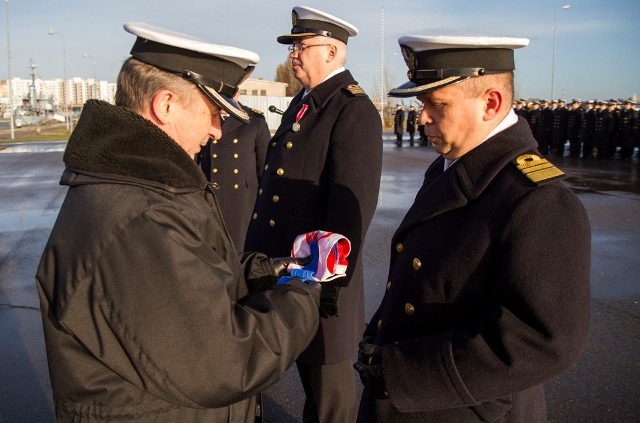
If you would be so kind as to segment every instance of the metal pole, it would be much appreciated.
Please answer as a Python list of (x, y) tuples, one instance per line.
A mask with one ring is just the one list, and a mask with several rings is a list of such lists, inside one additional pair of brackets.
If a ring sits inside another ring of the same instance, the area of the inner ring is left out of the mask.
[(571, 5), (567, 4), (559, 8), (554, 9), (553, 34), (553, 53), (552, 66), (551, 89), (551, 96), (550, 101), (553, 101), (555, 97), (555, 79), (556, 57), (557, 30), (557, 11), (563, 9), (569, 9)]
[(70, 114), (68, 109), (67, 94), (67, 82), (66, 59), (66, 45), (64, 36), (61, 33), (53, 31), (53, 29), (49, 27), (49, 35), (58, 35), (62, 38), (63, 48), (63, 79), (64, 77), (63, 86), (63, 105), (65, 109), (66, 117), (66, 129), (69, 130), (70, 128)]
[(7, 42), (7, 47), (8, 79), (7, 78), (9, 100), (10, 114), (10, 136), (12, 140), (15, 139), (15, 133), (14, 128), (15, 124), (14, 119), (13, 103), (12, 80), (11, 52), (10, 47), (10, 36), (9, 13), (9, 0), (6, 0), (6, 20)]
[(96, 82), (95, 64), (95, 60), (93, 56), (85, 53), (84, 55), (83, 53), (83, 57), (90, 58), (92, 62), (93, 70), (93, 86), (91, 90), (90, 98), (97, 98), (97, 96), (94, 96), (94, 91), (97, 91), (96, 86)]
[(385, 107), (384, 100), (384, 81), (385, 77), (384, 72), (384, 6), (381, 9), (381, 76), (380, 109), (380, 114), (382, 121), (384, 127), (384, 111)]

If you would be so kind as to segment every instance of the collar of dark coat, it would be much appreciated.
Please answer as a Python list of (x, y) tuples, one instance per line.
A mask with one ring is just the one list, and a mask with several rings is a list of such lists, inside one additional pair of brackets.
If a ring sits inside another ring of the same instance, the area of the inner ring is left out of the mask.
[(407, 213), (396, 233), (398, 233), (415, 223), (438, 215), (446, 211), (462, 207), (479, 197), (500, 171), (513, 164), (510, 162), (520, 155), (529, 151), (536, 151), (537, 143), (532, 135), (526, 120), (520, 117), (517, 123), (492, 137), (456, 161), (446, 172), (442, 172), (444, 159), (440, 156), (430, 166), (425, 174), (425, 182), (419, 191), (413, 204)]
[(308, 101), (310, 105), (311, 110), (324, 107), (329, 100), (342, 88), (352, 84), (357, 84), (350, 72), (351, 71), (345, 70), (338, 73), (320, 84), (310, 92)]
[(207, 186), (206, 178), (198, 166), (176, 142), (154, 124), (136, 113), (124, 108), (97, 100), (89, 100), (85, 104), (77, 125), (70, 137), (63, 158), (68, 170), (80, 174), (125, 182), (134, 180), (139, 183), (148, 183), (159, 188), (196, 190), (203, 189)]
[[(231, 132), (238, 128), (239, 128), (246, 124), (230, 116), (227, 116), (221, 126), (222, 130), (222, 137), (226, 137)], [(249, 115), (251, 119), (255, 118), (250, 114)], [(247, 125), (249, 124), (251, 123), (247, 123)]]
[(299, 92), (292, 100), (289, 106), (285, 112), (280, 125), (273, 137), (276, 137), (290, 129), (292, 124), (295, 120), (295, 116), (300, 109), (301, 105), (305, 103), (309, 105), (309, 110), (305, 113), (305, 117), (311, 116), (319, 109), (323, 108), (334, 95), (347, 86), (351, 84), (357, 84), (349, 70), (345, 70), (333, 76), (320, 84), (310, 91), (306, 98), (300, 103), (301, 98), (304, 94), (304, 89)]

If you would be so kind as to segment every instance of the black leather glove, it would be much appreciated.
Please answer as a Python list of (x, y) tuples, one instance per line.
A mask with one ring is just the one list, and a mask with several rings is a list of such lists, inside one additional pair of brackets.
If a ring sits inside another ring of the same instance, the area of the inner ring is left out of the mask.
[(277, 276), (284, 276), (289, 275), (287, 268), (290, 264), (295, 264), (303, 266), (309, 263), (311, 259), (311, 255), (303, 258), (286, 257), (274, 258), (270, 258), (274, 268), (274, 274)]
[(330, 283), (322, 283), (321, 285), (320, 304), (319, 308), (320, 316), (325, 319), (331, 316), (338, 316), (338, 296), (340, 287), (333, 284), (329, 282)]
[(368, 336), (360, 340), (358, 352), (358, 361), (353, 366), (358, 373), (363, 384), (363, 385), (372, 384), (379, 392), (384, 392), (384, 382), (381, 361), (381, 349), (379, 345), (374, 344), (374, 337)]

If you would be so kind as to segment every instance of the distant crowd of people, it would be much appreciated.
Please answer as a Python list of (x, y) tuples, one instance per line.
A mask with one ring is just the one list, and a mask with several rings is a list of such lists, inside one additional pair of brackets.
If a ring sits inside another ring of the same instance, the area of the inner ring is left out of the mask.
[(617, 158), (625, 160), (632, 160), (636, 146), (640, 148), (640, 126), (638, 108), (636, 102), (631, 100), (590, 100), (584, 102), (575, 98), (568, 104), (561, 99), (551, 101), (518, 99), (514, 104), (515, 112), (527, 120), (531, 130), (539, 145), (539, 151), (545, 155), (552, 154), (561, 157), (565, 154), (565, 143), (569, 141), (569, 157), (592, 159), (604, 159)]

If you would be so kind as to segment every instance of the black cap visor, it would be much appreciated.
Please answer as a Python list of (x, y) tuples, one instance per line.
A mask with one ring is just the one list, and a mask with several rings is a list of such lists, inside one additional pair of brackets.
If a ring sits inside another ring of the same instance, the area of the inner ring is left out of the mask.
[(249, 117), (233, 98), (240, 84), (250, 75), (255, 67), (251, 66), (244, 68), (236, 64), (210, 55), (159, 43), (139, 37), (131, 50), (132, 56), (146, 63), (179, 75), (197, 85), (203, 92), (210, 99), (217, 105), (228, 112), (232, 116), (245, 123), (249, 121)]

